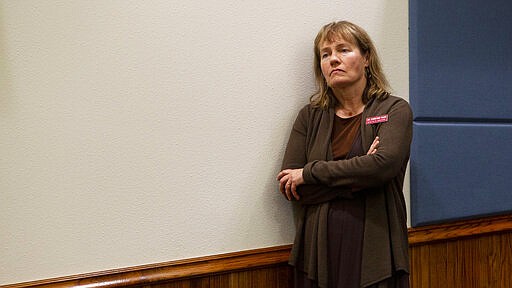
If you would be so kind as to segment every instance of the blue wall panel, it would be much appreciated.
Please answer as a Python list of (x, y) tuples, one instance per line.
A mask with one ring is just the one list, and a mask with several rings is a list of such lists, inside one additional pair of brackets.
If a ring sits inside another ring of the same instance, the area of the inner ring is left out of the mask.
[(411, 21), (411, 104), (417, 118), (480, 119), (511, 119), (512, 113), (512, 1), (506, 0), (477, 1), (473, 0), (458, 0), (446, 1), (442, 0), (422, 1), (411, 1), (410, 13)]
[(512, 143), (512, 30), (512, 1), (504, 0), (479, 1), (473, 0), (432, 1), (410, 0), (410, 100), (414, 115), (414, 135), (411, 156), (411, 217), (413, 226), (508, 212), (512, 211), (512, 153), (509, 149)]
[(512, 143), (512, 124), (480, 124), (414, 123), (414, 138), (412, 149), (414, 156), (410, 161), (411, 172), (414, 177), (411, 178), (411, 189), (414, 193), (411, 202), (412, 215), (411, 219), (414, 226), (472, 217), (476, 215), (486, 215), (500, 213), (512, 210), (512, 154), (508, 148)]

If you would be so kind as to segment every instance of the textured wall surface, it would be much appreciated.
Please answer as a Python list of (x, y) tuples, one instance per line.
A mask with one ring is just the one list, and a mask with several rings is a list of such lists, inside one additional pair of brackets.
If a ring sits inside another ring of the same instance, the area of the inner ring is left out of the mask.
[(291, 243), (294, 233), (290, 206), (278, 192), (275, 179), (292, 122), (298, 110), (314, 91), (312, 72), (312, 42), (321, 25), (334, 20), (348, 19), (364, 27), (377, 43), (386, 72), (397, 95), (408, 97), (408, 60), (407, 1), (371, 0), (363, 3), (351, 1), (94, 1), (6, 0), (0, 3), (0, 204), (0, 284), (5, 284)]

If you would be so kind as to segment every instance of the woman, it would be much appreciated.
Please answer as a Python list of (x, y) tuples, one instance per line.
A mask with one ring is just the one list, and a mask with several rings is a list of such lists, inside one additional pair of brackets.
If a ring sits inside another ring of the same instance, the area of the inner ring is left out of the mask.
[(296, 201), (297, 231), (289, 263), (295, 267), (295, 287), (408, 287), (409, 266), (405, 202), (402, 190), (404, 177), (408, 160), (412, 135), (412, 112), (406, 100), (390, 95), (387, 82), (374, 46), (369, 36), (362, 28), (349, 22), (341, 21), (325, 25), (317, 35), (314, 45), (314, 68), (319, 91), (310, 98), (311, 102), (300, 111), (293, 127), (286, 150), (281, 171), (277, 177), (281, 191), (287, 199)]

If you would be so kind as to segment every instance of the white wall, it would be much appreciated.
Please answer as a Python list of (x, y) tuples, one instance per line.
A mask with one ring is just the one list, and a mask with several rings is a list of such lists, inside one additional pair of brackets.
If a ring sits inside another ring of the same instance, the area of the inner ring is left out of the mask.
[(390, 0), (352, 1), (238, 1), (32, 0), (1, 0), (0, 8), (0, 284), (11, 283), (292, 243), (293, 231), (290, 206), (279, 194), (275, 179), (293, 118), (314, 90), (312, 74), (312, 43), (318, 29), (328, 21), (346, 19), (365, 27), (378, 45), (386, 72), (396, 93), (408, 98), (408, 36), (407, 1)]

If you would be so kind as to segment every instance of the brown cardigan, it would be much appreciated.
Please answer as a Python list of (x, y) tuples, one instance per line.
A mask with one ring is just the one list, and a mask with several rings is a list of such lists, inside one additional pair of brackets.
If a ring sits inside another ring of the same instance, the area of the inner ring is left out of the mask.
[[(412, 112), (408, 103), (401, 98), (390, 96), (385, 99), (373, 99), (366, 105), (362, 115), (361, 132), (363, 150), (367, 151), (376, 136), (380, 137), (380, 143), (376, 154), (360, 156), (346, 160), (332, 161), (331, 134), (335, 113), (333, 108), (327, 110), (305, 106), (299, 113), (293, 127), (285, 153), (282, 168), (304, 168), (303, 173), (305, 184), (297, 187), (302, 200), (295, 202), (297, 230), (290, 260), (290, 265), (297, 265), (299, 254), (304, 256), (304, 269), (310, 279), (317, 279), (319, 287), (327, 287), (327, 215), (329, 208), (329, 201), (337, 197), (348, 196), (352, 193), (365, 193), (365, 222), (361, 276), (361, 287), (366, 287), (392, 276), (393, 271), (401, 270), (409, 273), (409, 265), (405, 201), (403, 194), (403, 181), (409, 157), (412, 137)], [(367, 117), (379, 116), (388, 114), (388, 122), (366, 125), (365, 121)], [(308, 234), (317, 236), (304, 241), (304, 251), (299, 251), (305, 229), (308, 229)], [(309, 208), (306, 215), (315, 219), (308, 223), (315, 223), (305, 228), (305, 207)]]

